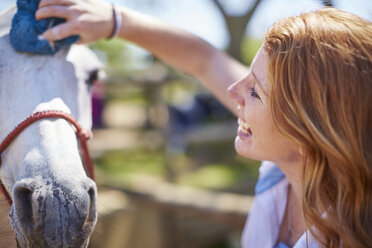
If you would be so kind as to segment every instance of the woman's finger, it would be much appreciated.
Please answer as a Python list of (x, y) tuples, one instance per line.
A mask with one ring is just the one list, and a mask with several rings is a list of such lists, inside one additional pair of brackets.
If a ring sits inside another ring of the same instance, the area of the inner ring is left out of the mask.
[(44, 32), (42, 35), (46, 40), (50, 41), (54, 41), (63, 39), (73, 35), (76, 35), (77, 33), (72, 22), (66, 22), (68, 23), (63, 23), (56, 26)]
[(43, 7), (36, 11), (35, 16), (36, 20), (39, 20), (52, 17), (64, 18), (65, 19), (70, 19), (71, 15), (72, 15), (71, 10), (67, 9), (69, 8), (65, 6), (53, 6), (55, 5), (51, 6)]
[(73, 4), (75, 2), (72, 0), (41, 0), (39, 3), (39, 8), (46, 7), (46, 6), (55, 5), (68, 6)]
[[(75, 34), (80, 36), (80, 43), (92, 42), (101, 38), (108, 37), (113, 27), (113, 14), (112, 7), (108, 2), (97, 0), (43, 0), (43, 7), (39, 8), (34, 17), (38, 20), (55, 17), (66, 19), (65, 23), (45, 32), (43, 36), (50, 41), (60, 40), (61, 39)], [(55, 5), (53, 4), (64, 3), (64, 5)]]

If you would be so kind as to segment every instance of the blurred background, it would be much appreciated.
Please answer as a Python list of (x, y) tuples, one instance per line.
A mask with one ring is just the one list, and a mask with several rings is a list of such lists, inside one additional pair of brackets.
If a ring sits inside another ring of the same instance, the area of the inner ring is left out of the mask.
[[(90, 243), (90, 248), (181, 248), (185, 247), (202, 248), (231, 248), (240, 247), (240, 236), (251, 205), (260, 162), (236, 156), (233, 145), (237, 126), (235, 118), (222, 106), (194, 79), (164, 64), (142, 49), (123, 40), (114, 39), (109, 41), (103, 40), (89, 45), (105, 65), (105, 76), (102, 80), (97, 76), (92, 99), (93, 107), (94, 137), (89, 146), (95, 162), (99, 195), (99, 221)], [(317, 9), (327, 5), (342, 9), (372, 20), (372, 0), (334, 0), (330, 1), (312, 0), (127, 0), (111, 0), (116, 4), (125, 6), (156, 17), (200, 36), (218, 48), (224, 50), (238, 60), (249, 66), (261, 43), (266, 31), (277, 19)], [(15, 5), (15, 0), (0, 0), (0, 11)]]

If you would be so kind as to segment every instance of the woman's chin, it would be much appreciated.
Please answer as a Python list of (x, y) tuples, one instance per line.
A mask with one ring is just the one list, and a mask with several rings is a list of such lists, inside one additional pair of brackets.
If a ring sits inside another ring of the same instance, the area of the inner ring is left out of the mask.
[(245, 139), (240, 138), (242, 137), (237, 136), (235, 140), (235, 149), (238, 154), (244, 157), (250, 158), (252, 159), (256, 159), (253, 152), (251, 148), (252, 144)]

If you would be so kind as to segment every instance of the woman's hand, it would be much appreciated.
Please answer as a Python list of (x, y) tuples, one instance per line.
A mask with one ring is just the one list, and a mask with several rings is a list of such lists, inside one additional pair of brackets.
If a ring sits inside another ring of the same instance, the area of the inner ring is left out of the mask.
[(43, 35), (44, 38), (50, 41), (59, 40), (74, 35), (79, 35), (80, 39), (78, 43), (89, 43), (100, 39), (109, 37), (114, 28), (114, 18), (111, 4), (100, 0), (41, 0), (39, 4), (39, 8), (35, 15), (36, 19), (39, 20), (46, 18), (55, 17), (66, 19), (65, 23), (56, 26), (46, 31)]

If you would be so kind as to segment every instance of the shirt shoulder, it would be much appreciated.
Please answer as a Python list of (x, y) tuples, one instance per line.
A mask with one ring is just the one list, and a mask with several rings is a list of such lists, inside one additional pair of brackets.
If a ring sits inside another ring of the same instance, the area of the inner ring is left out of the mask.
[(266, 191), (274, 186), (284, 179), (285, 177), (284, 173), (273, 163), (268, 161), (263, 161), (261, 166), (260, 169), (260, 173), (258, 181), (255, 187), (255, 192), (256, 194), (260, 194)]

